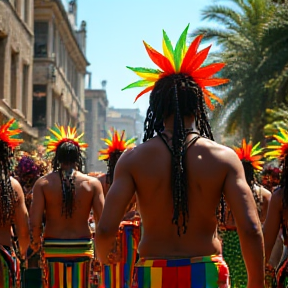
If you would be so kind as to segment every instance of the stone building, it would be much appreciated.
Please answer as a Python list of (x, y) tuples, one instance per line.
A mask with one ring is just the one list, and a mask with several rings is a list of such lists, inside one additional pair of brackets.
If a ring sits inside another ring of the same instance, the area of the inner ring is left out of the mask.
[(85, 82), (86, 68), (89, 64), (85, 56), (86, 42), (86, 24), (83, 20), (79, 30), (77, 30), (77, 5), (76, 1), (70, 1), (68, 7), (68, 11), (66, 11), (61, 0), (34, 0), (34, 33), (35, 37), (34, 50), (33, 93), (33, 126), (38, 128), (40, 137), (46, 134), (46, 129), (57, 123), (63, 125), (68, 125), (77, 126), (80, 132), (85, 130)]
[(144, 118), (140, 113), (140, 111), (138, 108), (134, 109), (124, 108), (117, 108), (109, 107), (107, 114), (106, 125), (109, 130), (112, 126), (113, 127), (118, 130), (125, 130), (127, 139), (128, 138), (135, 137), (135, 135), (138, 139), (136, 143), (136, 144), (140, 144), (142, 141), (143, 136)]
[(108, 102), (106, 93), (106, 89), (97, 89), (93, 90), (89, 89), (85, 91), (85, 108), (87, 111), (85, 127), (85, 139), (89, 146), (87, 149), (87, 161), (86, 165), (88, 172), (95, 171), (106, 171), (106, 164), (102, 161), (98, 161), (98, 152), (103, 146), (103, 141), (100, 139), (106, 137), (106, 113)]
[(2, 120), (13, 117), (18, 120), (24, 133), (22, 135), (25, 140), (38, 137), (37, 129), (32, 129), (32, 82), (33, 60), (33, 44), (34, 40), (33, 31), (33, 4), (34, 0), (1, 0), (0, 3), (0, 88), (0, 113)]

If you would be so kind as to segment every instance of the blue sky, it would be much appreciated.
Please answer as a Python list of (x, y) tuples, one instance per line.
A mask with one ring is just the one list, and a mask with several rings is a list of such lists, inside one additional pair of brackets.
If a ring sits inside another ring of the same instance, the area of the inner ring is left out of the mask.
[(135, 81), (139, 80), (138, 76), (126, 68), (126, 66), (137, 67), (145, 67), (150, 68), (155, 67), (147, 54), (142, 41), (144, 40), (154, 48), (162, 53), (162, 28), (166, 31), (172, 42), (175, 43), (186, 26), (190, 23), (189, 33), (196, 27), (202, 26), (201, 20), (201, 11), (206, 5), (215, 4), (215, 0), (147, 0), (143, 1), (137, 0), (78, 0), (78, 28), (82, 20), (87, 21), (87, 58), (91, 65), (86, 69), (92, 73), (92, 89), (100, 89), (102, 79), (107, 81), (106, 90), (110, 106), (117, 108), (139, 108), (144, 116), (148, 106), (149, 94), (145, 94), (133, 105), (135, 96), (141, 91), (141, 88), (135, 88), (121, 91), (122, 88)]

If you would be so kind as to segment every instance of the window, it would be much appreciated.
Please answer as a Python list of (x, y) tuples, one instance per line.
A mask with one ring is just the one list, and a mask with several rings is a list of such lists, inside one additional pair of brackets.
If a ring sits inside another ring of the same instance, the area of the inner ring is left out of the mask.
[(16, 109), (17, 101), (17, 94), (16, 96), (17, 91), (16, 86), (17, 88), (17, 66), (18, 54), (13, 52), (12, 51), (11, 57), (10, 76), (10, 99), (11, 107), (12, 109)]
[(46, 101), (47, 91), (46, 93), (47, 88), (46, 85), (34, 85), (33, 88), (33, 127), (46, 128), (47, 123), (46, 120)]
[(25, 23), (29, 25), (29, 21), (30, 5), (30, 0), (24, 0), (24, 12), (23, 10), (24, 14), (24, 19)]
[[(0, 60), (1, 58), (0, 65), (0, 71), (5, 71), (5, 61), (2, 60), (5, 59), (5, 55), (7, 40), (7, 38), (1, 38), (0, 36)], [(5, 73), (0, 73), (0, 98), (4, 98), (5, 97), (4, 92), (4, 85)]]
[(34, 53), (35, 58), (39, 58), (46, 57), (48, 56), (47, 46), (48, 48), (48, 22), (35, 22), (34, 31), (35, 36)]
[(22, 89), (21, 110), (24, 116), (26, 117), (27, 116), (27, 112), (28, 94), (28, 87), (29, 79), (28, 81), (29, 73), (29, 66), (24, 64), (23, 66), (22, 83)]

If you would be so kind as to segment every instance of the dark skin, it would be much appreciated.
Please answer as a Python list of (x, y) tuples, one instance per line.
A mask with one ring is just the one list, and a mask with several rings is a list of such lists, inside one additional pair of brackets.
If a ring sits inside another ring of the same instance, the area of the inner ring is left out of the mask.
[[(157, 136), (130, 151), (126, 151), (120, 158), (116, 166), (113, 183), (106, 198), (105, 206), (96, 232), (97, 254), (102, 262), (107, 263), (107, 255), (112, 247), (119, 224), (125, 212), (126, 207), (137, 190), (136, 194), (143, 226), (143, 234), (139, 247), (140, 257), (151, 258), (186, 258), (221, 253), (221, 245), (216, 236), (217, 221), (215, 211), (223, 191), (234, 216), (248, 273), (248, 287), (264, 287), (264, 248), (263, 237), (255, 203), (250, 189), (246, 181), (242, 164), (233, 150), (201, 137), (186, 153), (187, 169), (189, 209), (190, 215), (186, 234), (179, 237), (177, 233), (177, 226), (172, 223), (173, 203), (171, 193), (171, 155), (161, 139)], [(173, 117), (166, 119), (164, 132), (170, 139), (173, 131)], [(194, 126), (194, 117), (185, 117), (185, 128), (190, 128)], [(191, 134), (187, 138), (187, 142), (196, 136)]]
[[(18, 201), (15, 205), (14, 221), (16, 228), (16, 233), (18, 240), (21, 257), (25, 257), (26, 252), (30, 242), (29, 232), (28, 217), (28, 213), (27, 209), (25, 205), (25, 199), (23, 191), (18, 181), (12, 177), (10, 177), (12, 186), (18, 197)], [(11, 246), (11, 240), (12, 230), (11, 223), (8, 223), (3, 227), (0, 226), (0, 244), (12, 247)]]
[[(69, 239), (90, 238), (91, 236), (91, 231), (88, 224), (88, 219), (92, 208), (96, 224), (98, 223), (104, 204), (104, 197), (101, 184), (96, 178), (88, 176), (78, 171), (75, 173), (75, 188), (76, 192), (75, 207), (71, 218), (66, 218), (62, 213), (62, 193), (60, 176), (58, 172), (53, 172), (46, 175), (37, 180), (33, 189), (33, 200), (30, 211), (30, 223), (34, 242), (33, 249), (36, 250), (40, 248), (40, 242), (42, 219), (44, 211), (46, 212), (46, 224), (43, 236), (47, 238)], [(70, 167), (62, 165), (62, 169), (66, 169)]]
[[(283, 210), (282, 202), (283, 196), (283, 188), (278, 188), (273, 194), (271, 198), (271, 203), (270, 201), (268, 212), (264, 226), (263, 231), (264, 237), (266, 261), (270, 260), (269, 259), (278, 234), (279, 233), (282, 215), (283, 215), (284, 219), (284, 221), (287, 221), (288, 217), (288, 211), (287, 209)], [(284, 243), (286, 247), (288, 243)]]

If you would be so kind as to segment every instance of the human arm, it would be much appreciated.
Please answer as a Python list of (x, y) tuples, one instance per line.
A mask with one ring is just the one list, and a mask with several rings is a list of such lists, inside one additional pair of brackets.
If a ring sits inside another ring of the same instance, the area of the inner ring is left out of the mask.
[(252, 193), (246, 181), (242, 164), (235, 153), (232, 151), (227, 151), (226, 157), (227, 161), (227, 172), (224, 185), (224, 190), (225, 198), (227, 201), (232, 212), (236, 224), (241, 246), (241, 248), (247, 271), (248, 277), (248, 283), (247, 287), (252, 288), (264, 287), (264, 249), (263, 236), (256, 206)]
[(97, 179), (93, 179), (92, 186), (93, 184), (93, 191), (94, 193), (92, 206), (93, 210), (93, 215), (95, 223), (95, 227), (98, 223), (100, 218), (103, 211), (104, 205), (104, 196), (102, 186), (99, 180)]
[(30, 225), (30, 231), (31, 243), (30, 245), (34, 252), (36, 252), (40, 249), (41, 245), (42, 225), (43, 216), (45, 207), (45, 201), (44, 194), (42, 188), (44, 182), (44, 178), (39, 178), (36, 182), (33, 188), (33, 198), (32, 203), (30, 209), (30, 215), (29, 219)]
[(116, 235), (121, 221), (125, 213), (127, 205), (128, 205), (135, 192), (135, 185), (132, 176), (130, 172), (129, 158), (130, 151), (126, 151), (119, 159), (115, 168), (113, 184), (110, 188), (105, 200), (104, 209), (98, 225), (96, 229), (96, 247), (97, 255), (99, 259), (102, 263), (107, 263), (109, 262), (107, 257), (110, 251), (112, 250)]
[(264, 223), (263, 231), (264, 237), (265, 249), (266, 261), (268, 262), (270, 258), (272, 249), (273, 249), (275, 243), (279, 232), (281, 220), (281, 209), (282, 205), (281, 192), (281, 188), (273, 193), (269, 206), (268, 211), (265, 222)]
[(26, 252), (30, 242), (29, 235), (28, 213), (25, 203), (25, 199), (23, 191), (20, 184), (19, 183), (16, 179), (11, 178), (11, 183), (14, 190), (17, 193), (18, 197), (18, 201), (15, 210), (15, 217), (16, 235), (18, 239), (20, 253), (21, 257), (25, 257)]

